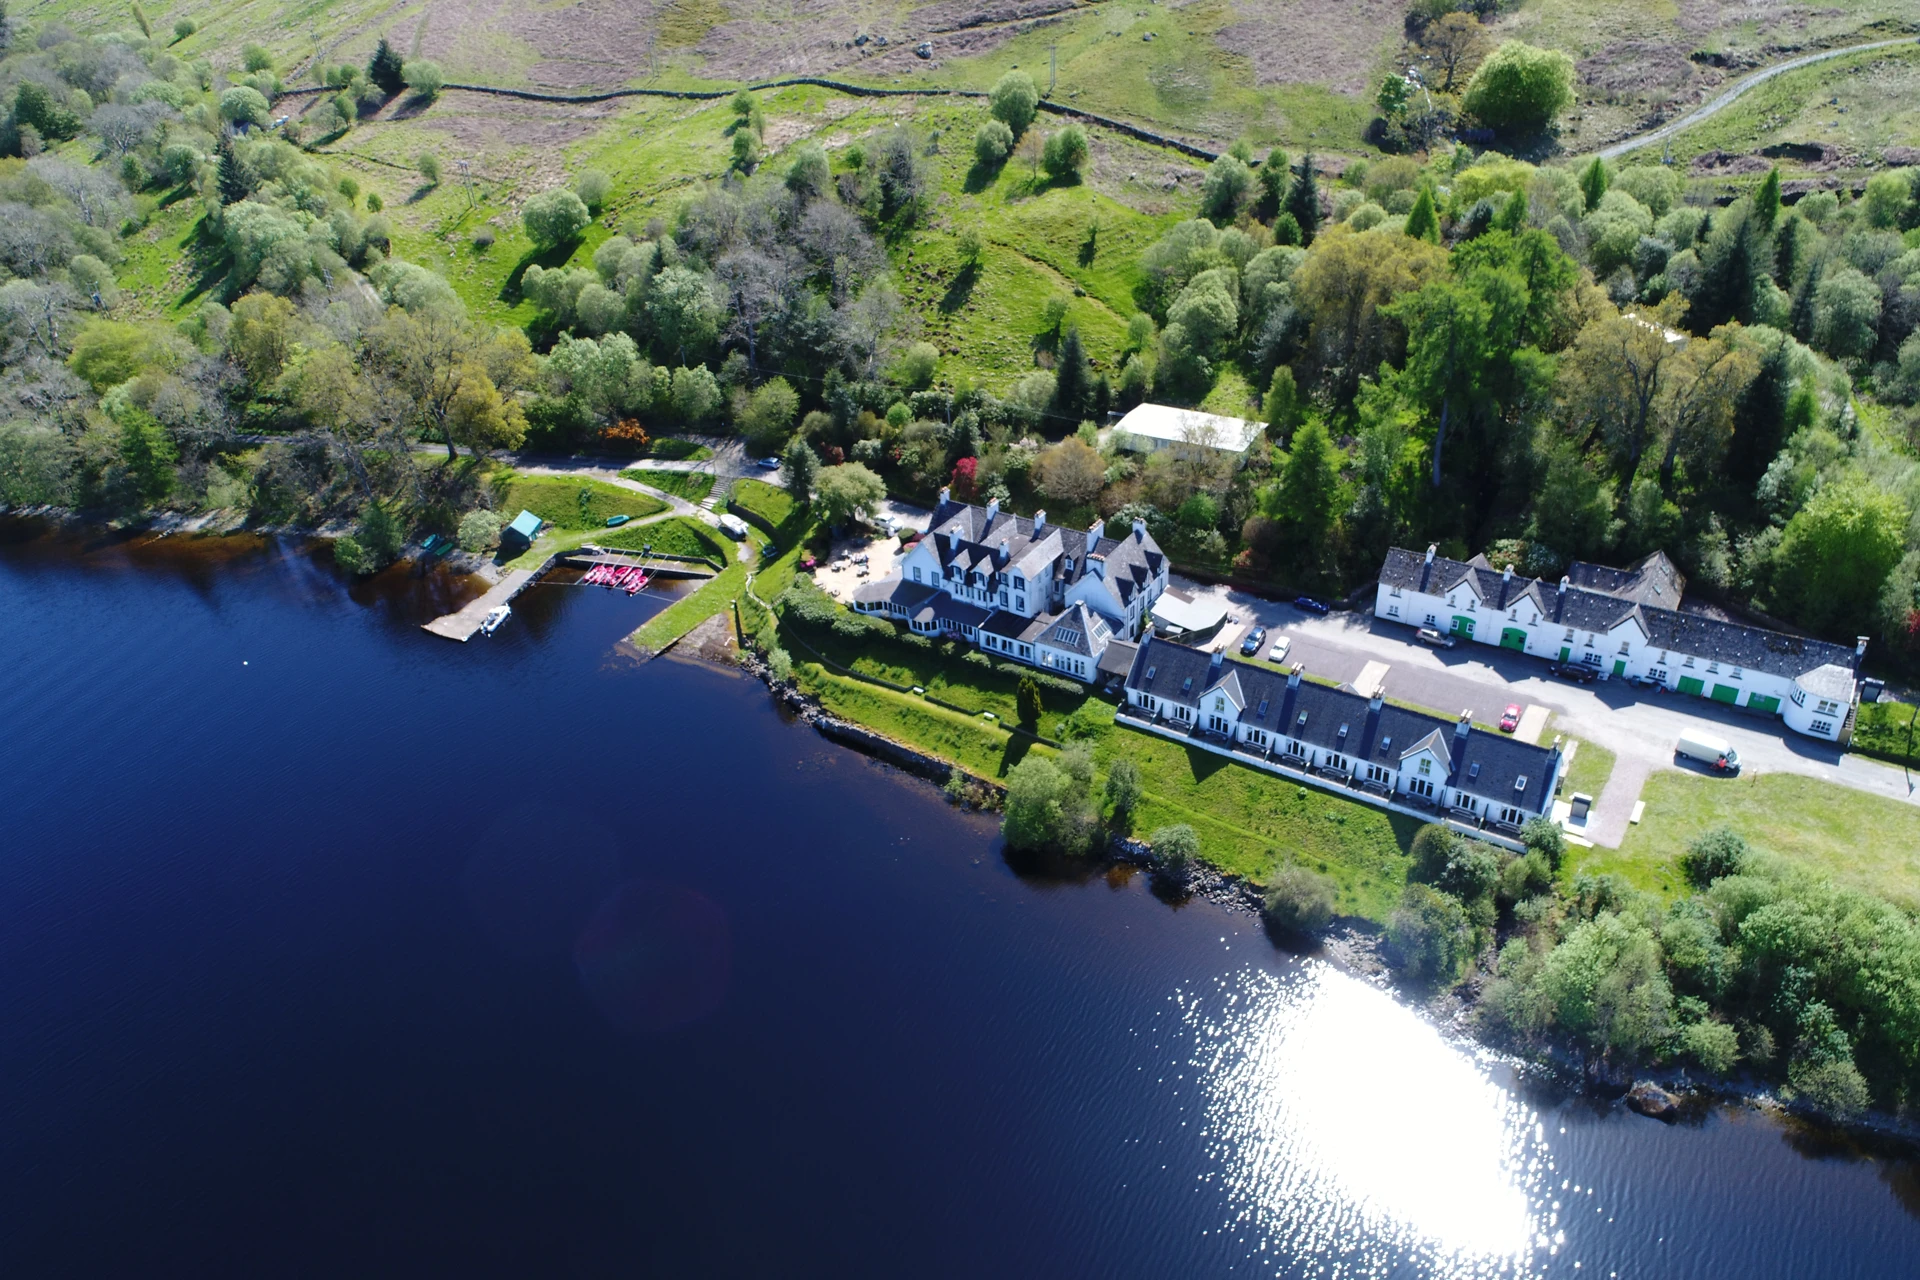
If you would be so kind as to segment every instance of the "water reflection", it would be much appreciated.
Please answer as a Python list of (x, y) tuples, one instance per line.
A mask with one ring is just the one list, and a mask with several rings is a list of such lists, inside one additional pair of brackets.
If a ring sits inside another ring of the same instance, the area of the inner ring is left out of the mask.
[(1183, 1017), (1195, 1037), (1194, 1059), (1205, 1101), (1206, 1137), (1232, 1218), (1220, 1224), (1258, 1259), (1321, 1259), (1329, 1276), (1387, 1275), (1411, 1264), (1420, 1272), (1453, 1277), (1528, 1275), (1563, 1242), (1547, 1179), (1553, 1168), (1538, 1115), (1490, 1074), (1489, 1066), (1445, 1039), (1433, 1026), (1377, 989), (1321, 963), (1308, 961), (1290, 972), (1239, 974), (1213, 994), (1180, 996)]

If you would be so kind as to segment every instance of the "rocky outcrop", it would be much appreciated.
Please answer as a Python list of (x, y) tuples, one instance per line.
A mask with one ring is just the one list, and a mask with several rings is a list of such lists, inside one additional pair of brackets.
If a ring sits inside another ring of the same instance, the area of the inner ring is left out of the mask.
[(1671, 1124), (1680, 1117), (1681, 1099), (1650, 1081), (1639, 1081), (1626, 1093), (1626, 1105), (1639, 1114)]

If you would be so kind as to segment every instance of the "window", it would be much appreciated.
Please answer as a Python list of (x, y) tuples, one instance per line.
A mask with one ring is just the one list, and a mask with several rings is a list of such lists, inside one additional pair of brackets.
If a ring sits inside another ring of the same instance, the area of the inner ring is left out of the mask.
[(1409, 793), (1430, 799), (1434, 793), (1434, 786), (1432, 782), (1424, 779), (1415, 778), (1407, 782), (1406, 789)]
[(1689, 655), (1683, 659), (1682, 666), (1687, 668), (1691, 668), (1695, 666), (1695, 660), (1693, 656)]
[(1024, 658), (1031, 658), (1031, 646), (1023, 644), (1020, 647), (1020, 656)]
[(1795, 688), (1790, 695), (1792, 701), (1795, 705), (1804, 707), (1806, 700), (1806, 694), (1804, 690), (1799, 688)]
[(1073, 573), (1074, 563), (1073, 557), (1065, 557), (1062, 562), (1063, 572), (1069, 574)]
[(1509, 825), (1519, 825), (1525, 816), (1522, 810), (1510, 806), (1506, 806), (1501, 808), (1499, 818), (1500, 822)]
[(1398, 618), (1400, 614), (1399, 606), (1395, 605), (1390, 605), (1387, 610), (1388, 616)]
[(1329, 753), (1325, 763), (1328, 768), (1341, 771), (1347, 771), (1348, 763), (1343, 757), (1336, 753)]
[(919, 566), (915, 566), (912, 571), (913, 581), (917, 583), (922, 581), (922, 570)]
[(1270, 699), (1262, 699), (1258, 705), (1256, 716), (1258, 718), (1264, 718), (1268, 711)]
[(1731, 669), (1730, 678), (1736, 680), (1742, 680), (1744, 673), (1741, 667), (1736, 666)]
[(1367, 768), (1368, 780), (1376, 782), (1387, 782), (1391, 776), (1390, 771), (1381, 766), (1370, 764)]
[(1402, 589), (1398, 586), (1394, 586), (1390, 588), (1390, 597), (1398, 598), (1402, 596)]
[(1719, 671), (1719, 664), (1715, 661), (1709, 661), (1707, 668), (1708, 673), (1716, 675)]
[(1833, 726), (1830, 721), (1814, 720), (1810, 726), (1811, 732), (1817, 735), (1830, 736), (1833, 732)]
[(1839, 704), (1833, 700), (1822, 699), (1818, 702), (1817, 713), (1823, 715), (1833, 715), (1839, 712)]
[(1155, 665), (1150, 664), (1145, 673), (1144, 680), (1149, 682), (1154, 678), (1157, 668)]
[(1288, 740), (1286, 748), (1286, 753), (1301, 758), (1305, 758), (1306, 752), (1302, 744), (1297, 740)]
[(999, 592), (999, 605), (1004, 608), (1009, 606), (1009, 593), (1004, 589)]
[(1024, 597), (1016, 597), (1015, 608), (1023, 613), (1026, 607)]
[(1193, 684), (1193, 679), (1190, 675), (1183, 680), (1181, 691), (1184, 693), (1190, 692)]
[(1437, 625), (1437, 619), (1436, 615), (1430, 613), (1426, 616), (1425, 625), (1429, 626), (1433, 626)]
[(1422, 777), (1427, 777), (1431, 775), (1433, 762), (1432, 758), (1428, 756), (1422, 756), (1418, 761), (1417, 768), (1418, 774)]
[(1023, 578), (1020, 574), (1016, 573), (1012, 576), (1012, 585), (1015, 591), (1023, 591), (1025, 588), (1025, 583)]
[(1517, 621), (1517, 607), (1510, 610), (1508, 616), (1509, 621)]
[(1589, 651), (1583, 657), (1583, 663), (1596, 667), (1600, 666), (1602, 661), (1601, 657), (1598, 653)]
[(1618, 652), (1622, 655), (1627, 655), (1630, 651), (1630, 642), (1623, 640), (1619, 646)]
[(1666, 650), (1662, 650), (1659, 657), (1659, 663), (1664, 666), (1669, 660), (1669, 652)]
[(1667, 682), (1668, 678), (1668, 674), (1665, 669), (1657, 667), (1649, 671), (1649, 678), (1655, 681), (1663, 684)]
[(1480, 766), (1478, 761), (1469, 765), (1467, 777), (1471, 780), (1477, 780), (1480, 770)]
[(1226, 705), (1224, 697), (1216, 696), (1214, 708), (1216, 712), (1224, 712)]
[(1575, 637), (1575, 633), (1574, 629), (1569, 627), (1565, 629), (1564, 638), (1564, 642), (1571, 643)]
[(1519, 775), (1516, 779), (1514, 790), (1518, 793), (1524, 793), (1528, 780), (1526, 775)]

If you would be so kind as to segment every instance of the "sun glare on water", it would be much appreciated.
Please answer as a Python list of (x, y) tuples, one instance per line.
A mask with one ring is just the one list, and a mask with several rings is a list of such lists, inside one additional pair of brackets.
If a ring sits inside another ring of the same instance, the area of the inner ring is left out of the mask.
[(1538, 1117), (1470, 1055), (1387, 994), (1321, 963), (1307, 963), (1291, 975), (1243, 974), (1221, 1000), (1182, 999), (1205, 1103), (1206, 1135), (1234, 1218), (1221, 1226), (1288, 1275), (1311, 1258), (1321, 1275), (1364, 1276), (1415, 1271), (1448, 1277), (1529, 1275), (1559, 1245), (1554, 1215), (1538, 1196), (1551, 1167)]

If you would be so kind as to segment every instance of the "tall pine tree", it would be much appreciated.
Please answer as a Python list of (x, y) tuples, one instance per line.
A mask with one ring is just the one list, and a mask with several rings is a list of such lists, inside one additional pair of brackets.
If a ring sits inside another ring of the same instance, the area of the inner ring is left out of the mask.
[(367, 72), (369, 79), (389, 96), (396, 95), (405, 87), (403, 72), (404, 61), (383, 35), (368, 65)]
[(246, 199), (251, 192), (251, 187), (244, 169), (236, 154), (231, 133), (222, 131), (218, 145), (217, 185), (220, 202), (223, 206)]
[(1309, 152), (1304, 156), (1299, 173), (1293, 180), (1287, 195), (1286, 208), (1299, 226), (1302, 245), (1311, 245), (1320, 223), (1320, 209), (1313, 155)]
[(1056, 364), (1055, 412), (1070, 424), (1076, 424), (1088, 415), (1093, 380), (1091, 366), (1077, 327), (1068, 326), (1062, 339)]
[(1779, 169), (1776, 164), (1768, 173), (1754, 197), (1753, 205), (1754, 215), (1763, 231), (1771, 233), (1774, 229), (1781, 205), (1781, 195)]

